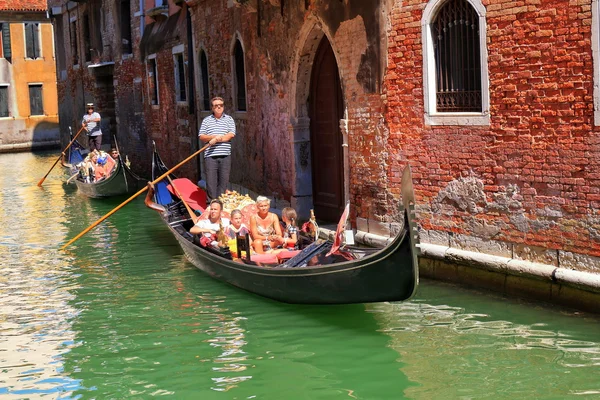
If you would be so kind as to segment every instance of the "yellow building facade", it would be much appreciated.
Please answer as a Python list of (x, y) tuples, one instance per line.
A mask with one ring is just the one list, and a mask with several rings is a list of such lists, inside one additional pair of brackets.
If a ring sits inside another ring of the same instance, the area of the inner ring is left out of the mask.
[(0, 29), (1, 33), (0, 60), (0, 152), (25, 151), (33, 149), (60, 147), (60, 134), (59, 130), (55, 55), (53, 26), (47, 18), (44, 3), (28, 5), (37, 9), (22, 10), (6, 9), (15, 6), (4, 6), (0, 0)]

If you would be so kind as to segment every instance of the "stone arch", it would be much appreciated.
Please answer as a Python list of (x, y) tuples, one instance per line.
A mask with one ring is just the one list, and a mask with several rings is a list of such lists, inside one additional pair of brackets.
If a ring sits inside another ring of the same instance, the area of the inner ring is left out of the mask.
[[(290, 134), (290, 140), (294, 157), (294, 179), (292, 190), (291, 204), (296, 210), (301, 218), (307, 218), (313, 206), (311, 154), (310, 149), (310, 120), (307, 106), (311, 88), (311, 76), (317, 50), (322, 39), (326, 36), (333, 50), (336, 60), (340, 77), (340, 82), (343, 92), (344, 80), (340, 67), (339, 57), (333, 38), (330, 33), (323, 29), (323, 25), (314, 14), (306, 20), (299, 33), (295, 48), (295, 52), (291, 63), (290, 100), (289, 110), (290, 120), (289, 130)], [(344, 167), (347, 167), (347, 157), (344, 156)], [(342, 107), (346, 108), (346, 101)], [(347, 115), (346, 109), (343, 115)]]

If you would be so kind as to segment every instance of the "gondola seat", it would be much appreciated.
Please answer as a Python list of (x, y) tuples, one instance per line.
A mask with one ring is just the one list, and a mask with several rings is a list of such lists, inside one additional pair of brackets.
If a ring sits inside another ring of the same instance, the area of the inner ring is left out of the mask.
[(301, 252), (301, 250), (287, 250), (281, 252), (277, 254), (277, 258), (279, 263), (282, 263), (292, 258)]
[(250, 260), (255, 263), (260, 264), (278, 264), (279, 262), (276, 254), (271, 254), (265, 253), (267, 254), (255, 254), (251, 255)]

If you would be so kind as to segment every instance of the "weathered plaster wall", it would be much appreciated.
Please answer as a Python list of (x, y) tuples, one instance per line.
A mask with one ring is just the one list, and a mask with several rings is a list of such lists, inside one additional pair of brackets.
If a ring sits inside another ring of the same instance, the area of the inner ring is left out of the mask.
[[(48, 23), (40, 23), (41, 53), (41, 58), (33, 60), (25, 57), (24, 29), (22, 22), (12, 22), (10, 26), (12, 57), (10, 62), (5, 58), (0, 59), (0, 84), (8, 83), (9, 99), (9, 117), (0, 119), (0, 151), (6, 152), (15, 151), (23, 151), (36, 148), (59, 147), (58, 113), (56, 75), (52, 26)], [(43, 108), (44, 115), (30, 116), (30, 107), (29, 84), (42, 84)]]
[[(428, 126), (424, 124), (421, 19), (426, 1), (397, 2), (391, 14), (390, 44), (385, 89), (389, 138), (385, 144), (392, 152), (387, 170), (390, 181), (390, 206), (398, 201), (399, 187), (395, 182), (407, 161), (412, 166), (423, 241), (536, 260), (578, 269), (598, 271), (600, 251), (599, 183), (598, 172), (600, 135), (593, 125), (593, 70), (591, 43), (591, 13), (589, 4), (564, 0), (516, 3), (492, 0), (483, 2), (486, 9), (488, 66), (490, 79), (490, 126)], [(584, 254), (588, 261), (577, 262), (567, 254)]]

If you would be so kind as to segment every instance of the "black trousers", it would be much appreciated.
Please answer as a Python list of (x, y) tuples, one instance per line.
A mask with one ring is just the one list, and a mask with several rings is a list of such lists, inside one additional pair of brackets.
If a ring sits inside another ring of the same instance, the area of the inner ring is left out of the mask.
[(89, 139), (89, 144), (90, 152), (96, 150), (101, 151), (102, 135), (98, 135), (96, 136), (90, 136)]
[(227, 156), (222, 156), (206, 157), (205, 160), (206, 180), (207, 186), (207, 193), (210, 199), (215, 199), (225, 192), (228, 186), (231, 168), (231, 155)]

